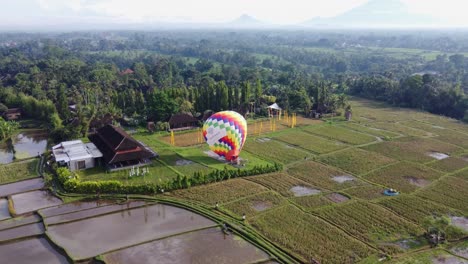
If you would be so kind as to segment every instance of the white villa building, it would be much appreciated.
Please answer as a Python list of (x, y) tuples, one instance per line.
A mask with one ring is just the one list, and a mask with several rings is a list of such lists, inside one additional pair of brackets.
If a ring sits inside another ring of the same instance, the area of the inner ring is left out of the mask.
[(99, 149), (92, 143), (84, 143), (80, 140), (75, 140), (69, 141), (62, 142), (52, 148), (53, 155), (57, 163), (62, 165), (66, 165), (70, 171), (92, 168), (96, 166), (99, 159), (103, 157), (103, 155)]

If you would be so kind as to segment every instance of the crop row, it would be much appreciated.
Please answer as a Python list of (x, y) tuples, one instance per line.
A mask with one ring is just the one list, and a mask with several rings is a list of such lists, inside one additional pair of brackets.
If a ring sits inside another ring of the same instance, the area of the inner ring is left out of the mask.
[(312, 187), (307, 184), (295, 178), (291, 177), (286, 174), (282, 173), (277, 173), (273, 174), (265, 175), (250, 177), (246, 179), (260, 184), (266, 186), (271, 189), (272, 189), (286, 197), (294, 196), (294, 193), (290, 189), (295, 186), (299, 186)]
[(260, 139), (247, 140), (243, 149), (257, 155), (258, 156), (273, 160), (286, 164), (302, 159), (310, 155), (306, 152), (291, 146), (288, 146), (287, 144), (266, 138)]
[(376, 138), (372, 136), (361, 133), (339, 126), (323, 125), (325, 126), (313, 126), (304, 128), (305, 131), (334, 140), (354, 145), (359, 145), (372, 142), (376, 140)]
[(456, 209), (461, 210), (466, 213), (468, 210), (468, 202), (467, 195), (468, 185), (468, 181), (458, 179), (460, 178), (449, 177), (441, 179), (441, 180), (418, 193), (417, 195), (421, 197), (447, 206)]
[(264, 211), (278, 206), (285, 203), (287, 201), (280, 196), (271, 192), (264, 192), (257, 195), (249, 196), (245, 198), (231, 203), (223, 204), (222, 207), (233, 213), (239, 217), (241, 217), (244, 213), (248, 218), (250, 217)]
[(345, 148), (347, 145), (337, 142), (333, 141), (301, 131), (293, 131), (282, 134), (275, 138), (289, 144), (303, 148), (319, 154), (327, 153), (341, 149)]

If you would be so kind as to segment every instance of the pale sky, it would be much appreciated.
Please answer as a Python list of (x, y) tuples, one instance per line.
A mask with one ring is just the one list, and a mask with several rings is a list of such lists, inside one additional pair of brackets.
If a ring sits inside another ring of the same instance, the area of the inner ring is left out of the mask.
[[(317, 17), (331, 17), (342, 13), (367, 2), (367, 0), (257, 0), (0, 0), (0, 21), (3, 25), (19, 23), (26, 24), (38, 17), (47, 17), (56, 21), (89, 17), (104, 21), (127, 22), (149, 22), (153, 21), (188, 22), (224, 22), (232, 20), (243, 14), (247, 14), (265, 22), (276, 24), (296, 24)], [(400, 0), (408, 6), (410, 12), (430, 15), (448, 20), (451, 24), (468, 26), (468, 0)]]

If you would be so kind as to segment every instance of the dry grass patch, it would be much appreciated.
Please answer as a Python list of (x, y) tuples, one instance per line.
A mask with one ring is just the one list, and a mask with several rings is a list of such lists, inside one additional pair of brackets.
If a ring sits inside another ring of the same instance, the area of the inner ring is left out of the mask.
[(451, 172), (456, 171), (462, 169), (466, 167), (468, 168), (468, 160), (464, 158), (454, 157), (449, 157), (449, 158), (437, 161), (429, 164), (428, 166), (429, 166), (435, 169), (447, 172)]
[(395, 160), (391, 158), (375, 153), (370, 152), (360, 149), (348, 149), (343, 151), (337, 152), (329, 155), (318, 157), (323, 162), (333, 166), (359, 175), (389, 164), (395, 162)]
[(452, 208), (460, 210), (466, 214), (468, 211), (468, 181), (458, 178), (451, 177), (447, 177), (440, 180), (434, 184), (423, 190), (417, 193), (417, 196), (445, 205)]
[(305, 131), (334, 140), (354, 145), (359, 145), (369, 143), (377, 140), (375, 137), (361, 133), (339, 126), (323, 125), (325, 126), (316, 126), (304, 128)]
[(260, 194), (248, 197), (231, 203), (223, 204), (221, 207), (231, 212), (240, 217), (244, 214), (248, 217), (253, 216), (261, 212), (265, 211), (283, 204), (285, 204), (286, 200), (280, 196), (271, 192), (265, 192)]
[(434, 170), (426, 167), (422, 165), (404, 162), (400, 162), (378, 170), (371, 173), (365, 176), (365, 178), (373, 182), (383, 185), (387, 187), (396, 189), (402, 192), (412, 192), (418, 188), (423, 187), (430, 184), (431, 181), (441, 176), (441, 173)]
[(291, 191), (291, 188), (298, 186), (302, 186), (313, 190), (313, 187), (306, 183), (300, 180), (283, 173), (276, 173), (274, 174), (270, 174), (266, 175), (256, 176), (246, 178), (246, 179), (257, 183), (267, 187), (277, 192), (286, 197), (290, 197), (294, 196), (294, 192)]
[(377, 144), (370, 145), (363, 147), (363, 149), (377, 152), (393, 158), (405, 161), (422, 162), (422, 163), (427, 162), (434, 160), (434, 158), (430, 157), (429, 154), (435, 152), (441, 153), (448, 154), (454, 153), (463, 150), (458, 147), (450, 144), (427, 138), (402, 138), (396, 140), (384, 142)]
[(199, 201), (209, 205), (215, 206), (216, 202), (225, 203), (233, 201), (239, 199), (243, 197), (260, 193), (268, 190), (264, 187), (255, 183), (241, 179), (235, 179), (231, 180), (225, 181), (212, 184), (194, 187), (187, 189), (175, 191), (168, 195), (179, 197), (189, 200)]
[(344, 147), (348, 146), (342, 143), (333, 141), (301, 131), (294, 130), (290, 132), (282, 134), (276, 137), (276, 139), (280, 140), (289, 144), (303, 148), (319, 154), (327, 153), (341, 149), (346, 148)]
[(317, 187), (332, 190), (338, 190), (362, 184), (362, 181), (361, 181), (355, 177), (351, 176), (344, 172), (334, 168), (312, 161), (306, 161), (292, 167), (288, 169), (288, 173), (292, 176), (310, 184)]
[(267, 237), (301, 259), (305, 263), (310, 263), (314, 260), (324, 263), (354, 263), (376, 252), (364, 244), (350, 237), (340, 230), (325, 222), (311, 215), (307, 214), (292, 206), (285, 206), (258, 216), (253, 219), (252, 225)]

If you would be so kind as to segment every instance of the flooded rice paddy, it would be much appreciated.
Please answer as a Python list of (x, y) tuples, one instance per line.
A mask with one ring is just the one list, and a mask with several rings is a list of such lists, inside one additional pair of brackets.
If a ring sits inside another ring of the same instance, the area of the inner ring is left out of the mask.
[(6, 199), (0, 199), (0, 220), (2, 220), (7, 219), (11, 217), (9, 213), (8, 204), (8, 200)]
[(196, 229), (214, 226), (214, 222), (201, 216), (180, 208), (158, 204), (140, 208), (132, 209), (110, 214), (95, 217), (64, 224), (54, 225), (48, 227), (48, 233), (51, 239), (67, 250), (74, 259), (86, 259), (109, 251), (160, 238)]
[(0, 222), (0, 230), (3, 230), (20, 226), (29, 224), (36, 223), (41, 221), (41, 218), (37, 215), (28, 215), (28, 216), (12, 218), (7, 220), (1, 221)]
[(21, 159), (30, 158), (38, 155), (38, 153), (42, 154), (46, 149), (48, 136), (46, 131), (42, 130), (24, 130), (11, 140), (0, 144), (0, 164), (5, 164), (13, 162), (14, 159)]
[[(264, 252), (258, 249), (241, 238), (234, 235), (226, 235), (218, 228), (210, 228), (171, 237), (139, 245), (114, 252), (104, 255), (105, 262), (110, 264), (125, 263), (131, 264), (160, 263), (170, 264), (187, 263), (217, 263), (230, 264), (257, 263), (264, 260), (268, 260), (269, 256)], [(158, 255), (153, 253), (158, 251)]]
[(64, 203), (60, 199), (54, 196), (48, 191), (30, 191), (32, 192), (27, 192), (13, 195), (11, 196), (16, 214), (22, 214), (38, 210), (44, 208), (58, 205)]
[(12, 240), (20, 238), (32, 236), (39, 235), (44, 233), (44, 227), (42, 223), (33, 223), (35, 224), (30, 224), (4, 230), (0, 231), (0, 241), (5, 241)]
[(295, 186), (290, 189), (290, 191), (295, 195), (293, 196), (299, 197), (304, 196), (315, 195), (321, 193), (321, 191), (320, 190), (307, 187), (303, 186)]
[(5, 197), (13, 194), (30, 191), (32, 190), (36, 190), (40, 189), (44, 187), (44, 183), (42, 178), (36, 178), (34, 179), (26, 180), (13, 183), (0, 185), (0, 197)]
[(98, 207), (112, 204), (116, 203), (116, 201), (108, 200), (96, 200), (94, 201), (83, 201), (73, 202), (52, 207), (43, 209), (40, 210), (40, 214), (45, 217), (50, 217), (79, 211)]
[(22, 240), (0, 245), (0, 255), (3, 261), (9, 261), (5, 263), (38, 263), (57, 264), (61, 264), (68, 263), (67, 258), (56, 251), (52, 245), (44, 238), (29, 238), (31, 239)]

